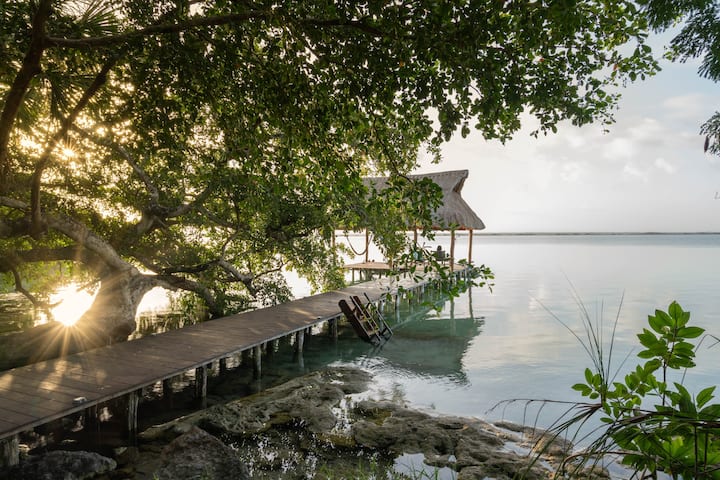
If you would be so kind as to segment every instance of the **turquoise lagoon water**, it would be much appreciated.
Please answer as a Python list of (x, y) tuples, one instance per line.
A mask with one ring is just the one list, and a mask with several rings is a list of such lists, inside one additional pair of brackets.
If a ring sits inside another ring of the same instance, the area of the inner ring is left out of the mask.
[[(333, 364), (362, 366), (375, 374), (377, 388), (387, 395), (405, 399), (411, 405), (440, 413), (550, 425), (566, 407), (520, 402), (501, 404), (512, 399), (581, 400), (569, 386), (583, 380), (583, 370), (592, 364), (579, 342), (554, 316), (583, 336), (579, 300), (594, 321), (602, 318), (608, 346), (615, 317), (619, 314), (612, 362), (622, 373), (639, 363), (636, 336), (647, 324), (647, 316), (657, 308), (665, 309), (674, 300), (691, 313), (691, 322), (720, 337), (720, 235), (670, 235), (474, 236), (473, 259), (492, 268), (496, 276), (492, 292), (485, 288), (475, 288), (452, 301), (445, 301), (440, 312), (416, 307), (399, 312), (402, 317), (411, 316), (410, 320), (397, 327), (394, 338), (380, 350), (367, 349), (359, 354), (353, 341), (354, 357), (335, 360)], [(689, 371), (684, 381), (691, 389), (720, 384), (720, 345), (710, 348), (715, 341), (707, 338), (698, 350), (698, 367)], [(455, 256), (466, 257), (467, 236), (458, 236)], [(439, 235), (429, 247), (441, 244), (447, 250), (451, 239)]]
[[(615, 334), (614, 365), (618, 366), (630, 354), (622, 373), (638, 363), (636, 334), (646, 326), (647, 315), (675, 300), (692, 313), (692, 322), (720, 337), (720, 235), (474, 235), (473, 261), (490, 266), (496, 275), (492, 292), (485, 288), (474, 288), (452, 301), (440, 301), (440, 311), (404, 302), (399, 312), (388, 311), (386, 316), (402, 324), (396, 327), (394, 337), (380, 350), (359, 341), (348, 328), (336, 343), (323, 334), (307, 339), (301, 364), (292, 356), (292, 348), (282, 346), (277, 355), (263, 366), (263, 380), (247, 389), (252, 392), (327, 365), (349, 365), (363, 367), (375, 374), (374, 386), (379, 395), (403, 399), (413, 406), (438, 413), (534, 423), (540, 404), (502, 403), (513, 399), (560, 400), (572, 401), (582, 399), (569, 386), (583, 380), (583, 370), (592, 364), (578, 341), (552, 316), (557, 316), (578, 334), (583, 332), (577, 299), (581, 300), (593, 320), (603, 318), (608, 342), (611, 326), (619, 309), (620, 320)], [(698, 367), (690, 371), (685, 381), (691, 390), (720, 383), (720, 345), (710, 348), (714, 341), (707, 340), (698, 350)], [(543, 426), (550, 425), (565, 408), (547, 405), (536, 422)], [(457, 240), (456, 258), (464, 258), (467, 252), (467, 235), (460, 233)], [(438, 244), (450, 249), (450, 237), (439, 235), (426, 243), (433, 251)], [(310, 293), (302, 283), (294, 282), (298, 296)], [(350, 237), (356, 250), (362, 245), (365, 236)], [(156, 321), (150, 318), (145, 330), (154, 331)], [(371, 250), (371, 257), (381, 259), (380, 253)]]

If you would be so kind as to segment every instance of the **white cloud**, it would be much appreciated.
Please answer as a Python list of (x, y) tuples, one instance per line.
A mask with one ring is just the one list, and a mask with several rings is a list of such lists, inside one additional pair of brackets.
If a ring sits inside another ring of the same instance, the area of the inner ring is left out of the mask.
[(560, 175), (563, 180), (567, 182), (574, 183), (578, 182), (584, 172), (579, 162), (572, 161), (574, 162), (566, 163), (561, 167)]
[(647, 173), (632, 163), (625, 163), (623, 170), (623, 174), (627, 179), (634, 178), (639, 179), (644, 183), (648, 181)]
[(663, 158), (659, 157), (655, 159), (654, 164), (655, 167), (669, 174), (673, 174), (677, 171), (676, 167)]
[(602, 157), (609, 160), (621, 160), (634, 158), (636, 154), (635, 152), (635, 148), (632, 141), (628, 138), (624, 137), (618, 137), (609, 141), (607, 144), (602, 147)]
[(667, 98), (661, 104), (667, 111), (668, 114), (677, 119), (686, 120), (694, 120), (705, 117), (708, 111), (708, 105), (710, 101), (705, 95), (696, 93), (687, 93), (689, 94), (679, 95)]

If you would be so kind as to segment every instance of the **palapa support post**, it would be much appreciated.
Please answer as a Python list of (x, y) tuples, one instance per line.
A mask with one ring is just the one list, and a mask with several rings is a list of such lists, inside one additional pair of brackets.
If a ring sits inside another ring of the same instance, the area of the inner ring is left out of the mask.
[(473, 238), (473, 229), (471, 228), (467, 231), (469, 232), (468, 241), (468, 263), (472, 263), (472, 258)]
[(256, 379), (260, 379), (262, 372), (262, 350), (261, 345), (256, 345), (253, 349), (253, 357), (254, 361), (253, 366), (253, 377)]
[(199, 400), (201, 408), (206, 408), (207, 404), (207, 386), (208, 368), (206, 364), (204, 366), (195, 369), (195, 398)]
[(5, 468), (11, 467), (19, 464), (19, 440), (17, 434), (0, 441), (1, 456), (0, 467)]
[(138, 409), (143, 391), (140, 389), (127, 394), (126, 421), (126, 432), (130, 441), (135, 445), (138, 427)]
[(455, 255), (455, 229), (452, 229), (451, 232), (450, 256), (449, 260), (450, 264), (450, 271), (452, 272), (454, 271)]
[(368, 229), (365, 229), (365, 263), (369, 263), (369, 233)]
[(274, 355), (274, 350), (273, 345), (271, 341), (263, 343), (263, 347), (265, 352), (266, 357), (269, 359), (273, 357)]

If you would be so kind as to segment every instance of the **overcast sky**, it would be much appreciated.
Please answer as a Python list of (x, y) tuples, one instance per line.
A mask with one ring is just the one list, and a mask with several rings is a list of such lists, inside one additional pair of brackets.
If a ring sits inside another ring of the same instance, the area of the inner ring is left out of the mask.
[(530, 136), (530, 124), (504, 145), (495, 141), (485, 141), (480, 134), (454, 139), (443, 148), (444, 161), (433, 166), (426, 157), (421, 157), (419, 172), (461, 169), (468, 169), (470, 175), (461, 194), (486, 224), (486, 232), (659, 232), (720, 231), (720, 158), (703, 153), (704, 138), (699, 133), (700, 126), (720, 107), (720, 85), (697, 76), (697, 63), (677, 64), (662, 62), (663, 70), (654, 77), (629, 85), (625, 89), (609, 133), (603, 133), (604, 126), (595, 124), (579, 128), (563, 123), (556, 134), (536, 139)]

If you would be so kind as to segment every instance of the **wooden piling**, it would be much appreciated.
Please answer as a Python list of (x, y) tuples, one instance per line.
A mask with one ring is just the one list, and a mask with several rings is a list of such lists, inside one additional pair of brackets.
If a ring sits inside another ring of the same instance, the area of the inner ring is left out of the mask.
[(256, 345), (253, 350), (254, 363), (253, 366), (253, 375), (255, 379), (260, 379), (262, 372), (262, 352), (261, 345)]
[(208, 369), (207, 365), (204, 365), (195, 369), (195, 398), (199, 400), (200, 406), (202, 408), (206, 408), (207, 404), (207, 383)]
[(88, 430), (93, 429), (95, 430), (99, 428), (98, 413), (98, 405), (93, 405), (93, 406), (86, 408), (83, 413), (83, 427)]
[(0, 467), (7, 468), (19, 464), (19, 442), (18, 435), (14, 435), (0, 441), (0, 450), (1, 462)]
[(329, 320), (328, 321), (328, 325), (329, 335), (332, 339), (337, 340), (338, 338), (338, 317), (336, 317)]
[(126, 433), (133, 444), (136, 440), (138, 426), (138, 409), (142, 394), (142, 388), (129, 393), (126, 398), (127, 405), (126, 408)]
[(304, 346), (304, 342), (305, 334), (304, 330), (301, 330), (295, 333), (295, 351), (299, 353), (303, 352)]
[(169, 408), (173, 408), (173, 391), (172, 384), (173, 378), (167, 378), (162, 381), (162, 394), (165, 405)]

